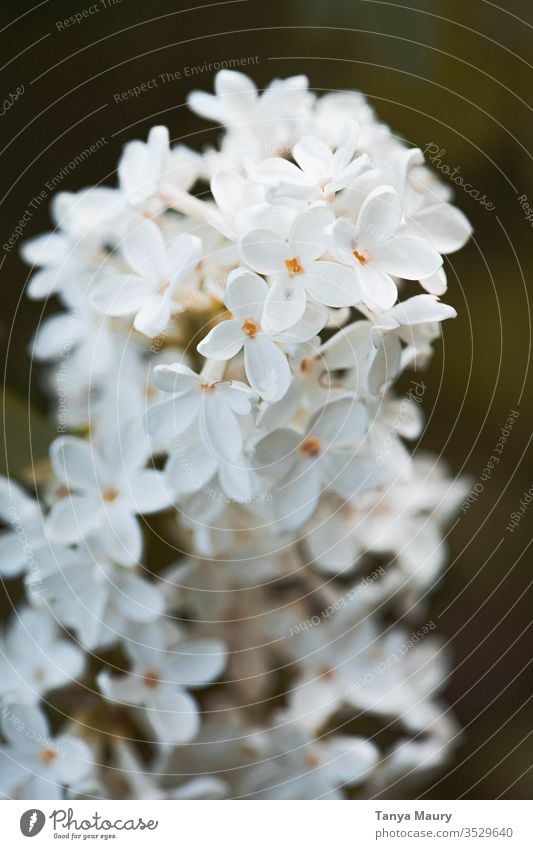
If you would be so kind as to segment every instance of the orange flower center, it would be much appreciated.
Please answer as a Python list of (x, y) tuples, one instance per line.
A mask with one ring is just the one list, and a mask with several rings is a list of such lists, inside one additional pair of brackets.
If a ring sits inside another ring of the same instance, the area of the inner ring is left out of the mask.
[(57, 757), (57, 753), (54, 749), (50, 748), (43, 748), (40, 752), (40, 759), (42, 763), (46, 764), (50, 764)]
[(103, 490), (102, 495), (102, 499), (107, 502), (112, 502), (116, 500), (119, 496), (118, 490), (112, 487), (110, 487)]
[(359, 252), (356, 248), (353, 252), (354, 257), (363, 265), (364, 265), (368, 262), (368, 258), (366, 254)]
[(316, 456), (320, 453), (321, 449), (321, 442), (319, 438), (315, 436), (310, 436), (304, 441), (300, 447), (300, 453), (305, 456), (310, 457)]
[(259, 326), (257, 322), (250, 318), (245, 318), (242, 324), (242, 329), (250, 338), (254, 338), (258, 332)]
[(159, 684), (160, 680), (159, 674), (157, 670), (150, 668), (145, 671), (143, 677), (143, 681), (145, 686), (150, 689), (156, 689)]
[(285, 260), (285, 264), (288, 272), (291, 275), (295, 275), (303, 273), (304, 270), (302, 266), (298, 257), (295, 257), (291, 259)]
[(215, 392), (216, 386), (215, 384), (203, 383), (199, 387), (205, 392)]

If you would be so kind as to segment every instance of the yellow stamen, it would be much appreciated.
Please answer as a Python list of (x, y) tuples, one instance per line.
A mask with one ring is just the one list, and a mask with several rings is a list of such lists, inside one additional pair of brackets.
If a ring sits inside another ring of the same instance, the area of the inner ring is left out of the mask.
[(368, 258), (364, 253), (360, 253), (358, 250), (354, 250), (353, 253), (354, 257), (363, 265), (364, 265), (368, 262)]
[(145, 671), (143, 677), (143, 681), (145, 686), (150, 689), (156, 689), (160, 683), (160, 679), (158, 671), (154, 669), (150, 668)]
[(251, 318), (245, 318), (243, 322), (241, 327), (244, 332), (251, 338), (255, 337), (259, 329), (259, 324)]
[(305, 456), (312, 457), (316, 456), (320, 453), (321, 449), (321, 442), (319, 438), (315, 436), (310, 436), (303, 442), (299, 449), (301, 454)]
[(57, 753), (54, 749), (50, 748), (42, 748), (39, 755), (41, 762), (47, 765), (51, 763), (57, 757)]
[(292, 275), (302, 274), (304, 270), (302, 266), (298, 257), (295, 257), (291, 259), (285, 260), (285, 263), (288, 273)]
[(102, 499), (107, 502), (112, 502), (116, 500), (119, 496), (118, 490), (112, 487), (110, 487), (103, 490), (102, 495)]

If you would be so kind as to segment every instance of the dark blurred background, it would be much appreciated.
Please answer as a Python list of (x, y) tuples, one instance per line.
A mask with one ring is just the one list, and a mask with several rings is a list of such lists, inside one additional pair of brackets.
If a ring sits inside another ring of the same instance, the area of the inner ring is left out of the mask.
[[(427, 789), (426, 798), (527, 798), (533, 795), (531, 633), (530, 550), (533, 504), (513, 533), (505, 529), (533, 481), (528, 455), (532, 412), (529, 367), (531, 332), (528, 292), (532, 257), (532, 227), (520, 203), (533, 203), (531, 156), (533, 70), (530, 63), (533, 26), (532, 0), (507, 0), (505, 6), (483, 0), (409, 0), (404, 4), (374, 0), (260, 0), (193, 5), (180, 0), (98, 0), (81, 23), (61, 28), (57, 22), (91, 7), (89, 0), (45, 0), (39, 3), (3, 3), (0, 39), (2, 50), (2, 100), (24, 90), (1, 116), (1, 213), (0, 243), (4, 244), (27, 209), (26, 238), (49, 228), (47, 182), (88, 146), (103, 136), (106, 143), (61, 181), (60, 189), (73, 190), (102, 181), (110, 183), (122, 145), (131, 138), (144, 137), (153, 123), (166, 122), (173, 136), (197, 147), (215, 140), (213, 131), (183, 107), (191, 88), (212, 89), (213, 74), (201, 70), (187, 75), (186, 68), (238, 57), (260, 57), (249, 70), (260, 88), (274, 78), (306, 73), (314, 90), (361, 89), (392, 130), (417, 146), (438, 145), (441, 160), (495, 206), (492, 210), (458, 187), (455, 200), (474, 223), (475, 237), (463, 251), (448, 258), (449, 301), (457, 308), (459, 319), (445, 324), (445, 337), (425, 378), (428, 421), (422, 445), (446, 456), (454, 474), (466, 473), (477, 483), (512, 410), (519, 412), (498, 464), (472, 507), (460, 515), (450, 534), (451, 564), (432, 604), (432, 616), (453, 647), (456, 668), (446, 694), (466, 732), (455, 763)], [(52, 431), (45, 418), (45, 403), (25, 352), (43, 306), (25, 299), (26, 270), (18, 256), (18, 244), (11, 252), (1, 251), (2, 306), (0, 337), (6, 363), (4, 470), (16, 475), (45, 454)], [(160, 83), (136, 98), (116, 103), (115, 94), (156, 77)], [(160, 73), (178, 78), (162, 84)], [(31, 204), (44, 191), (44, 202)]]

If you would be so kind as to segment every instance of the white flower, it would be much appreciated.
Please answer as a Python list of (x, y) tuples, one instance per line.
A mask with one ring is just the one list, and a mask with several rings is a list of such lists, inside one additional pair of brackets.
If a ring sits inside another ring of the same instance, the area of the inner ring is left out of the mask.
[(334, 152), (321, 140), (312, 136), (303, 136), (293, 148), (292, 153), (296, 165), (280, 157), (265, 160), (251, 168), (252, 179), (269, 186), (269, 196), (275, 199), (283, 198), (302, 200), (333, 200), (337, 192), (348, 187), (352, 187), (355, 180), (373, 167), (367, 154), (354, 158), (359, 128), (351, 121), (345, 128), (342, 141)]
[(75, 193), (61, 192), (53, 198), (51, 211), (57, 229), (22, 243), (21, 255), (25, 262), (41, 268), (31, 278), (28, 288), (28, 295), (35, 299), (43, 299), (58, 294), (69, 303), (78, 302), (96, 277), (106, 257), (104, 243), (113, 242), (120, 227), (119, 222), (124, 219), (124, 206), (119, 192), (112, 188), (95, 187)]
[(162, 389), (173, 396), (150, 407), (148, 411), (148, 428), (151, 435), (162, 442), (170, 441), (196, 423), (207, 452), (230, 462), (236, 459), (242, 448), (242, 434), (236, 415), (245, 416), (250, 412), (252, 393), (249, 387), (238, 381), (219, 381), (210, 379), (207, 375), (197, 374), (187, 366), (177, 363), (170, 366), (157, 366), (154, 375), (156, 383)]
[(347, 785), (357, 785), (366, 780), (378, 762), (378, 750), (371, 742), (361, 737), (337, 734), (316, 740), (293, 722), (272, 731), (255, 734), (246, 740), (247, 747), (256, 753), (258, 765), (252, 768), (246, 778), (247, 797), (254, 799), (343, 799), (342, 788)]
[(121, 245), (124, 256), (134, 273), (109, 275), (94, 288), (91, 300), (95, 308), (107, 315), (118, 316), (134, 316), (134, 328), (148, 337), (156, 336), (165, 329), (169, 322), (173, 311), (179, 309), (179, 304), (173, 301), (177, 285), (191, 273), (201, 256), (201, 239), (185, 232), (177, 237), (167, 246), (158, 227), (152, 221), (142, 221), (129, 231)]
[(75, 681), (83, 672), (85, 664), (85, 657), (78, 647), (71, 641), (58, 639), (58, 634), (53, 618), (44, 610), (40, 611), (29, 608), (23, 608), (15, 613), (0, 643), (0, 694), (11, 701), (28, 703), (35, 702), (47, 692)]
[(240, 246), (241, 255), (245, 264), (257, 272), (275, 277), (265, 301), (263, 323), (270, 332), (281, 332), (295, 325), (304, 315), (307, 304), (306, 292), (318, 303), (336, 307), (356, 304), (360, 299), (357, 276), (341, 264), (325, 260), (317, 261), (327, 251), (325, 228), (332, 220), (333, 212), (322, 204), (303, 212), (295, 218), (287, 237), (283, 238), (278, 232), (264, 229), (250, 231), (241, 239)]
[(142, 551), (142, 534), (136, 515), (156, 512), (168, 506), (171, 500), (160, 471), (144, 468), (149, 456), (149, 447), (139, 423), (124, 428), (122, 432), (114, 437), (108, 436), (102, 450), (90, 442), (71, 436), (60, 437), (51, 444), (50, 457), (57, 478), (67, 489), (67, 494), (53, 504), (47, 520), (48, 533), (53, 541), (69, 544), (82, 539), (96, 532), (111, 557), (123, 565), (131, 565), (139, 561)]
[(137, 208), (141, 207), (153, 214), (159, 213), (166, 207), (172, 206), (173, 189), (177, 188), (187, 191), (194, 183), (198, 174), (199, 158), (196, 153), (183, 145), (179, 145), (170, 150), (168, 129), (162, 125), (151, 128), (146, 143), (139, 140), (129, 142), (125, 147), (118, 166), (118, 174), (120, 187), (125, 193), (130, 204)]
[(361, 489), (376, 484), (373, 466), (364, 458), (346, 449), (363, 435), (368, 419), (365, 407), (351, 398), (343, 398), (326, 405), (314, 414), (303, 434), (291, 429), (275, 430), (258, 442), (255, 453), (255, 460), (258, 470), (273, 475), (275, 482), (272, 492), (272, 507), (276, 521), (284, 528), (296, 528), (306, 521), (316, 509), (323, 487), (328, 487), (342, 495), (352, 496)]
[(252, 160), (263, 159), (266, 153), (285, 149), (287, 145), (292, 146), (301, 135), (309, 115), (309, 109), (314, 97), (309, 93), (307, 76), (301, 75), (274, 81), (260, 94), (251, 78), (239, 72), (223, 69), (215, 76), (215, 95), (193, 90), (188, 97), (188, 104), (194, 112), (227, 128), (227, 133), (223, 141), (223, 152), (228, 153), (234, 165), (242, 165), (243, 155)]
[(127, 647), (133, 663), (131, 672), (119, 677), (113, 677), (105, 670), (98, 675), (98, 684), (107, 699), (129, 705), (141, 705), (145, 708), (147, 718), (158, 738), (164, 743), (177, 743), (189, 741), (197, 734), (200, 724), (198, 705), (187, 689), (201, 687), (216, 680), (224, 669), (226, 659), (224, 646), (217, 640), (197, 640), (183, 641), (168, 650), (165, 644), (162, 629), (155, 626), (142, 628), (139, 643), (130, 642)]
[(291, 379), (291, 372), (286, 356), (276, 342), (304, 342), (314, 336), (323, 326), (325, 320), (324, 313), (310, 304), (300, 321), (291, 328), (290, 334), (273, 334), (264, 329), (262, 321), (269, 288), (262, 278), (242, 267), (229, 274), (225, 297), (225, 303), (233, 318), (216, 325), (198, 346), (198, 351), (207, 358), (226, 360), (231, 358), (244, 348), (244, 365), (247, 377), (254, 391), (265, 400), (271, 402), (278, 401), (287, 392)]
[(19, 575), (32, 561), (35, 550), (41, 546), (45, 540), (41, 508), (38, 502), (28, 496), (21, 486), (14, 481), (0, 476), (0, 519), (11, 528), (0, 534), (0, 575), (5, 578), (13, 578)]
[(115, 744), (116, 759), (117, 767), (126, 778), (131, 791), (130, 798), (136, 800), (160, 799), (201, 800), (226, 798), (228, 794), (228, 785), (220, 779), (208, 775), (195, 777), (175, 787), (163, 786), (164, 777), (158, 774), (156, 762), (152, 771), (146, 769), (146, 765), (136, 754), (132, 746), (125, 740), (118, 740)]
[[(332, 238), (331, 249), (338, 260), (353, 269), (356, 274), (362, 299), (367, 306), (385, 309), (391, 308), (397, 298), (397, 288), (392, 277), (399, 277), (411, 280), (420, 280), (436, 273), (442, 264), (440, 254), (424, 240), (398, 231), (402, 223), (402, 208), (399, 196), (391, 187), (382, 186), (369, 193), (362, 206), (355, 225), (346, 219), (337, 219), (329, 228)], [(338, 306), (349, 305), (346, 301)]]
[(35, 574), (30, 573), (27, 580), (33, 586), (37, 596), (36, 604), (45, 604), (63, 625), (76, 633), (82, 645), (88, 649), (116, 643), (128, 630), (130, 624), (154, 622), (164, 612), (165, 603), (161, 588), (133, 570), (111, 562), (97, 539), (90, 539), (77, 549), (55, 546), (40, 550), (37, 560)]
[(12, 704), (2, 711), (2, 732), (8, 744), (0, 750), (0, 785), (4, 793), (13, 799), (63, 799), (65, 786), (74, 792), (94, 769), (91, 750), (85, 742), (71, 734), (63, 733), (55, 737), (51, 736), (47, 720), (42, 712), (34, 706)]

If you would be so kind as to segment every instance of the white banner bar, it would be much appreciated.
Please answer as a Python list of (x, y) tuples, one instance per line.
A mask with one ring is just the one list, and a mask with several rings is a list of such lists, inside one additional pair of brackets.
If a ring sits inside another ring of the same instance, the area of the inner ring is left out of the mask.
[(28, 840), (35, 837), (35, 848), (63, 845), (67, 840), (83, 845), (110, 845), (120, 847), (199, 847), (203, 849), (265, 849), (310, 846), (329, 847), (340, 845), (355, 849), (371, 847), (455, 847), (501, 847), (505, 849), (532, 849), (531, 803), (524, 801), (387, 801), (290, 802), (246, 801), (109, 801), (37, 802), (3, 801), (0, 809), (1, 845), (9, 848), (29, 845)]

